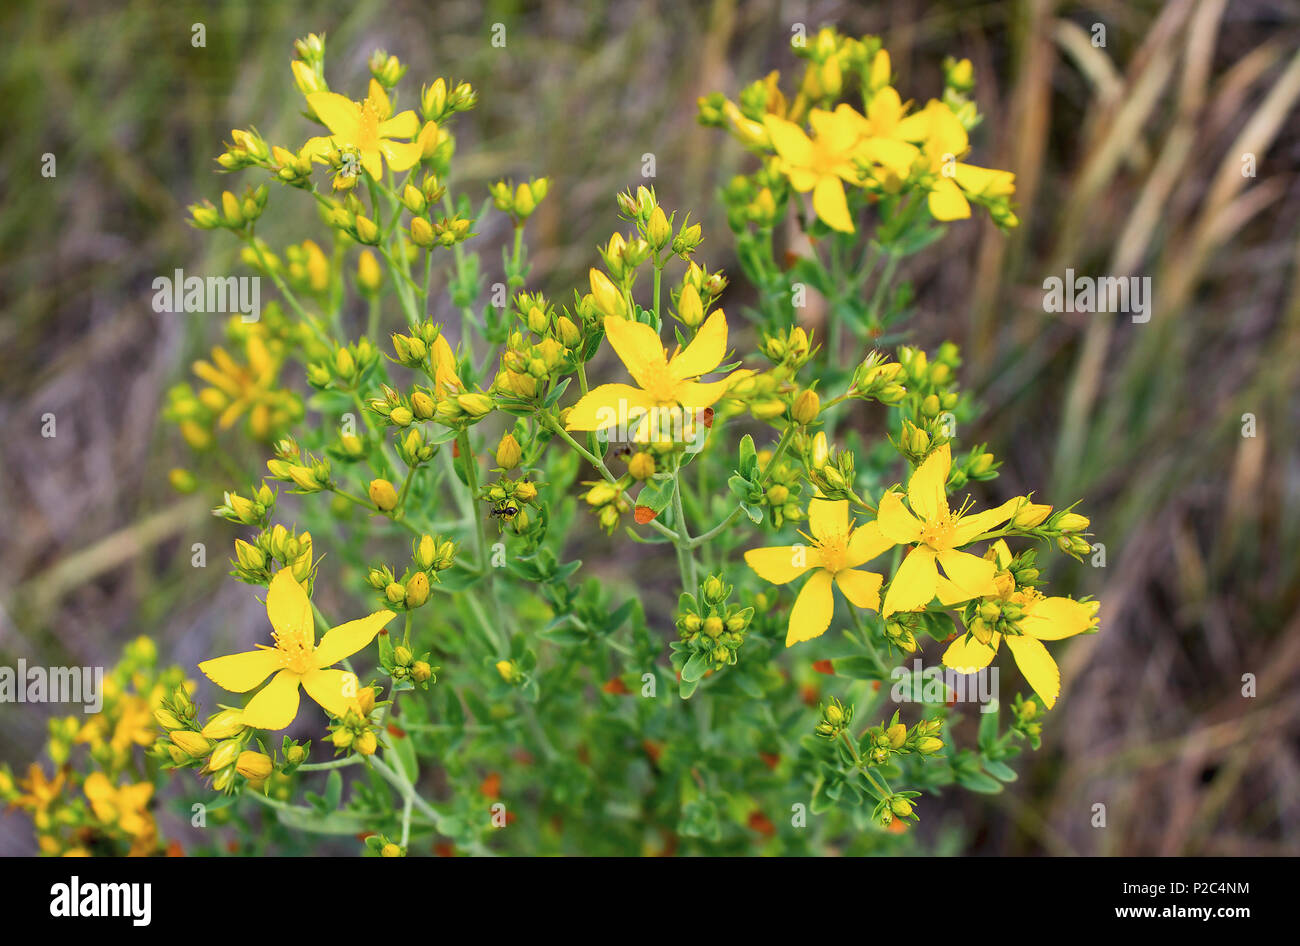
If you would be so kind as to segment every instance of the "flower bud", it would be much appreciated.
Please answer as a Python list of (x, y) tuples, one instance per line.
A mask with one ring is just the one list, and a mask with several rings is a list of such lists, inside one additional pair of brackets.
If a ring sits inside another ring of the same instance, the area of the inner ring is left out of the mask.
[(372, 502), (382, 511), (390, 511), (397, 506), (398, 498), (396, 491), (392, 483), (385, 479), (373, 479), (369, 485), (368, 493)]
[(522, 458), (522, 451), (518, 441), (508, 432), (501, 437), (496, 452), (496, 459), (498, 464), (502, 469), (511, 470), (518, 466)]
[(255, 781), (266, 779), (273, 770), (273, 761), (267, 754), (255, 751), (245, 751), (239, 754), (235, 762), (236, 771), (245, 778)]

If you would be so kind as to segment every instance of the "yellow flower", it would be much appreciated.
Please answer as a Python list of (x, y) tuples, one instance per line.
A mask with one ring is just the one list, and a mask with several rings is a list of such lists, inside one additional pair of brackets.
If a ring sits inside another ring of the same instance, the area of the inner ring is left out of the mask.
[(133, 837), (146, 837), (154, 834), (154, 822), (147, 810), (147, 805), (153, 794), (154, 786), (147, 782), (115, 787), (103, 772), (94, 772), (86, 779), (83, 789), (97, 819), (106, 824), (115, 824), (123, 831)]
[(610, 383), (593, 388), (572, 407), (566, 423), (567, 430), (596, 431), (612, 426), (635, 415), (647, 414), (654, 409), (682, 407), (689, 413), (709, 407), (723, 397), (734, 382), (751, 374), (749, 370), (736, 371), (720, 380), (708, 383), (697, 381), (699, 377), (715, 370), (726, 355), (728, 330), (724, 313), (720, 310), (710, 316), (692, 342), (669, 357), (656, 331), (648, 325), (615, 317), (604, 318), (605, 336), (637, 385)]
[(199, 669), (218, 685), (230, 691), (242, 693), (254, 689), (272, 674), (276, 675), (243, 709), (241, 719), (247, 726), (267, 730), (281, 730), (292, 724), (299, 708), (299, 685), (330, 714), (339, 718), (357, 707), (357, 681), (354, 674), (329, 667), (366, 647), (388, 621), (396, 617), (393, 611), (384, 610), (328, 630), (317, 645), (314, 638), (314, 621), (310, 599), (289, 569), (280, 569), (272, 579), (266, 599), (267, 614), (273, 628), (274, 646), (208, 660), (199, 664)]
[(393, 171), (407, 171), (420, 160), (424, 146), (419, 142), (401, 142), (393, 138), (414, 138), (420, 131), (419, 121), (414, 111), (408, 109), (391, 118), (392, 106), (382, 86), (372, 78), (365, 102), (357, 103), (340, 94), (332, 92), (314, 92), (306, 96), (309, 106), (330, 131), (332, 135), (313, 138), (306, 143), (305, 152), (317, 157), (332, 146), (339, 148), (350, 146), (358, 150), (362, 167), (377, 181), (382, 180), (384, 159)]
[(224, 348), (212, 348), (211, 361), (197, 360), (192, 367), (195, 374), (213, 386), (200, 394), (200, 400), (219, 411), (218, 426), (227, 430), (243, 413), (250, 412), (254, 434), (263, 439), (271, 433), (270, 415), (277, 395), (273, 390), (281, 363), (258, 334), (250, 334), (245, 344), (248, 365), (238, 364)]
[(1049, 708), (1054, 706), (1060, 687), (1060, 671), (1042, 641), (1064, 639), (1092, 629), (1096, 625), (1098, 602), (1082, 602), (1066, 597), (1045, 597), (1031, 587), (1017, 588), (1013, 577), (1007, 569), (1012, 556), (1005, 542), (1000, 540), (993, 547), (996, 566), (1000, 569), (995, 580), (997, 591), (987, 600), (1017, 605), (1024, 615), (1017, 623), (1020, 634), (1002, 634), (992, 630), (981, 622), (974, 622), (965, 636), (952, 642), (941, 659), (945, 665), (962, 673), (974, 673), (990, 664), (1001, 642), (1005, 641), (1026, 680)]
[(922, 151), (934, 179), (929, 188), (928, 203), (931, 214), (936, 220), (945, 221), (968, 218), (970, 214), (970, 205), (964, 193), (987, 198), (1007, 197), (1014, 193), (1014, 173), (966, 164), (957, 161), (970, 150), (966, 131), (950, 108), (937, 100), (931, 100), (922, 111), (901, 120), (896, 129), (897, 136), (906, 140), (921, 143)]
[(27, 778), (18, 780), (18, 787), (23, 791), (13, 802), (14, 806), (22, 808), (34, 814), (46, 812), (61, 793), (66, 780), (65, 771), (61, 768), (56, 770), (54, 779), (47, 779), (42, 768), (36, 762), (29, 765)]
[(958, 549), (1007, 521), (1021, 505), (1019, 497), (991, 510), (976, 514), (952, 513), (946, 499), (946, 482), (952, 465), (949, 445), (945, 443), (921, 463), (910, 477), (907, 489), (908, 509), (899, 493), (890, 491), (881, 498), (877, 520), (881, 533), (895, 544), (916, 543), (893, 576), (885, 598), (882, 615), (925, 608), (937, 594), (943, 604), (953, 604), (996, 592), (994, 563)]
[(785, 646), (819, 637), (830, 626), (834, 607), (832, 584), (856, 607), (877, 610), (880, 604), (879, 591), (883, 581), (883, 575), (862, 570), (858, 568), (897, 543), (882, 536), (875, 521), (854, 528), (848, 517), (848, 501), (814, 498), (809, 504), (810, 547), (799, 546), (758, 548), (745, 552), (745, 561), (762, 579), (779, 585), (789, 583), (811, 569), (813, 573), (800, 590), (791, 613)]
[(808, 119), (815, 136), (810, 138), (798, 125), (772, 115), (763, 117), (766, 129), (780, 160), (780, 166), (795, 190), (802, 192), (812, 191), (814, 212), (831, 228), (845, 232), (854, 232), (843, 183), (861, 184), (863, 180), (862, 164), (881, 163), (899, 176), (905, 176), (917, 152), (912, 145), (885, 137), (873, 137), (868, 120), (848, 104), (841, 104), (832, 112), (816, 109), (810, 111)]

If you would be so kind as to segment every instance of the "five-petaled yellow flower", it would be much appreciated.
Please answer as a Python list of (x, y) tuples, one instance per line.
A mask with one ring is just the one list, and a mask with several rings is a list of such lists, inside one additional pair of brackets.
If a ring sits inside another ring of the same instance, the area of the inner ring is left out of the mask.
[(395, 613), (386, 609), (329, 630), (317, 644), (314, 638), (314, 619), (310, 600), (289, 569), (280, 569), (271, 581), (266, 600), (267, 613), (273, 628), (274, 646), (200, 662), (199, 669), (220, 687), (235, 692), (248, 692), (275, 673), (269, 684), (256, 694), (242, 711), (242, 721), (249, 727), (267, 730), (284, 729), (294, 721), (299, 707), (299, 685), (332, 716), (342, 717), (351, 709), (359, 710), (356, 675), (329, 667), (366, 647)]
[(395, 138), (414, 138), (421, 130), (415, 111), (407, 110), (391, 117), (392, 106), (382, 86), (372, 78), (367, 98), (361, 103), (357, 103), (340, 94), (332, 92), (313, 92), (306, 96), (309, 105), (316, 115), (328, 128), (331, 134), (310, 139), (306, 145), (307, 152), (315, 157), (325, 152), (332, 146), (336, 148), (353, 147), (359, 152), (361, 165), (377, 182), (383, 178), (383, 160), (395, 171), (407, 171), (421, 159), (423, 146), (420, 141), (396, 141)]
[(897, 543), (883, 536), (874, 521), (855, 528), (848, 515), (848, 501), (814, 498), (809, 502), (810, 547), (799, 546), (758, 548), (745, 552), (745, 561), (761, 578), (778, 585), (789, 583), (810, 570), (814, 571), (800, 591), (791, 612), (785, 646), (819, 637), (831, 624), (834, 607), (832, 585), (836, 585), (851, 604), (860, 608), (876, 610), (880, 605), (879, 591), (883, 581), (882, 575), (858, 568)]
[(1010, 196), (1015, 190), (1013, 173), (995, 169), (989, 169), (959, 162), (969, 149), (968, 135), (957, 117), (948, 106), (932, 99), (922, 111), (901, 120), (895, 132), (898, 137), (919, 143), (933, 178), (926, 201), (935, 220), (946, 221), (969, 218), (970, 208), (966, 194), (993, 198)]
[(832, 113), (814, 108), (809, 114), (809, 122), (814, 134), (811, 138), (795, 123), (770, 114), (763, 117), (766, 130), (780, 160), (780, 166), (795, 190), (802, 192), (813, 191), (813, 206), (817, 216), (834, 229), (844, 232), (854, 232), (843, 183), (858, 185), (863, 181), (863, 166), (872, 163), (882, 164), (899, 176), (904, 176), (917, 153), (915, 148), (904, 142), (884, 137), (872, 137), (867, 119), (847, 104), (840, 104)]
[(946, 484), (951, 466), (950, 446), (945, 443), (919, 465), (909, 480), (907, 490), (908, 509), (899, 493), (887, 491), (880, 501), (877, 521), (882, 535), (894, 544), (914, 544), (893, 577), (885, 597), (882, 617), (897, 612), (923, 609), (937, 594), (942, 604), (954, 604), (997, 592), (993, 580), (997, 569), (991, 561), (958, 549), (1009, 520), (1023, 500), (1015, 498), (994, 509), (975, 514), (952, 513), (946, 499)]
[(968, 627), (968, 633), (950, 644), (942, 658), (945, 665), (961, 673), (973, 673), (988, 666), (995, 655), (1000, 643), (1004, 640), (1026, 680), (1049, 709), (1053, 707), (1060, 690), (1059, 668), (1041, 641), (1063, 639), (1091, 630), (1097, 622), (1098, 602), (1083, 602), (1065, 597), (1047, 597), (1030, 587), (1018, 588), (1009, 568), (1012, 556), (1005, 542), (1000, 540), (993, 545), (994, 561), (999, 570), (995, 579), (996, 593), (985, 598), (997, 605), (1008, 603), (1018, 606), (1024, 615), (1016, 624), (1021, 634), (1002, 634), (977, 621)]
[(597, 431), (610, 427), (636, 416), (653, 410), (683, 408), (686, 412), (699, 411), (711, 406), (724, 396), (733, 383), (753, 373), (748, 370), (736, 371), (716, 382), (699, 382), (698, 378), (717, 369), (726, 355), (728, 330), (724, 313), (720, 309), (707, 319), (694, 340), (670, 357), (652, 326), (613, 316), (604, 318), (605, 336), (637, 385), (615, 383), (605, 384), (592, 389), (573, 406), (566, 421), (567, 430)]

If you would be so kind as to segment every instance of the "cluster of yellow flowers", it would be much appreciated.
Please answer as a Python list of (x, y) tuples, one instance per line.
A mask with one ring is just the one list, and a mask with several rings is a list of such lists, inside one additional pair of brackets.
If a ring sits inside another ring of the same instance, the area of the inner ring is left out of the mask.
[[(985, 205), (999, 224), (1013, 227), (1017, 221), (1008, 201), (1014, 193), (1014, 174), (963, 162), (970, 149), (969, 134), (980, 118), (966, 94), (972, 85), (970, 61), (947, 62), (945, 95), (916, 108), (893, 87), (890, 55), (875, 38), (853, 39), (826, 27), (803, 50), (810, 61), (798, 94), (789, 102), (779, 88), (777, 72), (745, 90), (738, 103), (717, 94), (700, 100), (701, 121), (726, 128), (740, 141), (766, 159), (797, 193), (812, 193), (812, 206), (818, 218), (836, 231), (854, 232), (854, 214), (844, 189), (847, 184), (868, 203), (885, 194), (923, 193), (934, 220), (947, 221), (969, 218), (971, 202)], [(862, 111), (839, 99), (851, 74), (859, 78), (863, 104)], [(757, 196), (759, 207), (775, 205), (772, 194)]]
[(157, 770), (150, 762), (157, 738), (156, 712), (170, 693), (193, 688), (179, 667), (157, 668), (157, 648), (151, 639), (142, 636), (128, 645), (120, 662), (103, 677), (103, 709), (87, 717), (75, 715), (50, 719), (46, 753), (53, 766), (51, 775), (38, 761), (30, 764), (25, 775), (17, 778), (6, 766), (0, 767), (0, 800), (27, 813), (34, 823), (38, 848), (43, 855), (81, 856), (100, 855), (154, 855), (164, 849), (152, 811)]
[[(759, 287), (754, 358), (731, 356), (738, 333), (719, 304), (729, 281), (698, 259), (702, 227), (665, 209), (648, 185), (616, 196), (627, 229), (612, 233), (569, 306), (529, 290), (524, 226), (552, 189), (547, 177), (490, 184), (485, 205), (510, 218), (514, 240), (502, 255), (504, 291), (483, 307), (472, 204), (449, 193), (454, 116), (476, 104), (474, 88), (440, 78), (421, 90), (417, 109), (398, 110), (401, 62), (377, 52), (363, 101), (328, 88), (321, 37), (300, 39), (291, 69), (308, 117), (324, 131), (291, 148), (239, 129), (218, 161), (224, 170), (259, 169), (285, 192), (310, 195), (334, 243), (330, 251), (308, 238), (276, 252), (254, 233), (268, 202), (267, 184), (190, 209), (196, 227), (227, 230), (244, 243), (242, 260), (273, 280), (283, 300), (256, 326), (231, 321), (231, 345), (193, 366), (207, 388), (174, 390), (167, 410), (196, 449), (243, 417), (251, 438), (274, 449), (263, 482), (226, 490), (215, 514), (257, 533), (235, 541), (234, 577), (265, 589), (271, 642), (198, 664), (223, 691), (253, 696), (201, 723), (187, 690), (174, 684), (148, 710), (165, 732), (153, 755), (171, 767), (196, 768), (224, 793), (250, 787), (296, 827), (323, 813), (285, 802), (290, 773), (363, 764), (398, 791), (399, 808), (374, 811), (371, 851), (404, 854), (413, 830), (440, 831), (473, 848), (478, 835), (418, 797), (419, 756), (402, 722), (438, 733), (464, 724), (460, 697), (448, 691), (447, 723), (407, 709), (438, 671), (418, 643), (432, 613), (447, 619), (437, 648), (483, 730), (517, 713), (548, 761), (567, 734), (546, 731), (545, 686), (572, 687), (569, 661), (556, 666), (535, 649), (546, 641), (600, 647), (638, 676), (658, 661), (652, 644), (623, 645), (612, 636), (638, 609), (612, 606), (597, 582), (580, 590), (568, 581), (581, 563), (561, 561), (582, 460), (595, 472), (582, 497), (601, 529), (613, 536), (631, 511), (630, 538), (672, 545), (682, 581), (669, 657), (684, 699), (707, 678), (730, 680), (749, 698), (775, 699), (786, 678), (757, 664), (787, 648), (825, 635), (844, 597), (857, 678), (881, 682), (890, 672), (876, 645), (912, 654), (926, 636), (948, 641), (942, 662), (963, 673), (987, 667), (1004, 641), (1028, 683), (1049, 709), (1060, 694), (1059, 670), (1043, 643), (1095, 630), (1098, 603), (1044, 595), (1034, 551), (1013, 552), (1009, 538), (1046, 542), (1077, 558), (1089, 551), (1087, 518), (1018, 496), (984, 512), (948, 498), (997, 475), (997, 459), (981, 445), (955, 456), (952, 422), (973, 406), (956, 388), (957, 348), (856, 351), (841, 330), (875, 336), (906, 306), (887, 292), (898, 258), (980, 204), (1000, 226), (1015, 226), (1013, 174), (965, 163), (976, 123), (969, 61), (948, 61), (943, 95), (918, 108), (893, 88), (890, 58), (878, 41), (824, 30), (799, 52), (809, 61), (800, 89), (787, 100), (774, 73), (731, 100), (719, 94), (700, 100), (701, 120), (726, 128), (757, 156), (759, 169), (724, 188), (729, 222), (742, 242), (741, 265)], [(873, 797), (876, 825), (915, 819), (915, 791), (889, 788), (895, 765), (936, 764), (946, 748), (942, 718), (892, 719), (852, 736), (853, 707), (830, 701), (813, 731), (834, 743), (849, 771), (806, 757), (798, 780)], [(380, 610), (333, 627), (313, 599), (320, 565), (316, 544), (333, 539), (340, 583), (377, 600)], [(302, 691), (326, 712), (336, 761), (308, 763), (308, 747), (285, 739), (277, 756), (258, 733), (284, 730), (298, 718)], [(812, 216), (797, 215), (814, 249), (787, 273), (775, 263), (772, 236), (796, 194), (811, 194)], [(141, 807), (106, 765), (105, 781), (85, 784), (92, 814), (114, 810), (127, 835), (147, 837), (143, 823), (120, 814)], [(784, 301), (806, 281), (831, 298), (832, 344), (823, 347)], [(747, 548), (743, 558), (758, 578), (779, 586), (803, 580), (786, 618), (779, 598), (742, 569), (728, 581), (728, 560), (746, 540), (742, 525), (768, 530), (774, 544)], [(681, 833), (711, 839), (718, 830), (712, 802), (694, 796), (704, 777), (688, 765)], [(889, 444), (867, 452), (846, 408), (874, 401), (891, 416)], [(409, 567), (369, 559), (364, 536), (391, 529), (412, 533)], [(445, 259), (460, 324), (439, 325), (428, 316), (435, 259)], [(838, 264), (845, 253), (870, 251), (889, 259), (868, 304), (867, 278)], [(353, 340), (344, 291), (350, 254), (368, 331)], [(302, 498), (302, 530), (278, 523), (276, 483)], [(587, 370), (607, 347), (628, 376), (592, 386)], [(374, 645), (387, 699), (351, 666)], [(21, 797), (32, 812), (61, 790), (31, 776)], [(1016, 700), (1017, 734), (1037, 739), (1037, 703)], [(290, 359), (302, 364), (310, 399), (278, 386)], [(405, 324), (380, 351), (385, 301), (395, 299)], [(529, 587), (521, 605), (499, 591), (512, 578)], [(306, 409), (344, 422), (297, 427)], [(775, 535), (797, 524), (804, 542), (781, 545)], [(357, 812), (342, 813), (331, 829), (356, 829)], [(905, 483), (893, 481), (898, 457), (911, 468)], [(426, 607), (440, 593), (462, 608)], [(1013, 754), (999, 741), (989, 766)]]

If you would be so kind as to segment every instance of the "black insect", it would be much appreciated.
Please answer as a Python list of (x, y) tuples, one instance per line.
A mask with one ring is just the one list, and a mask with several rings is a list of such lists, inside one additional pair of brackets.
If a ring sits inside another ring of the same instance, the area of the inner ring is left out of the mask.
[(498, 506), (492, 509), (489, 514), (491, 517), (509, 520), (514, 518), (518, 513), (518, 508), (512, 505), (506, 504), (507, 505)]

